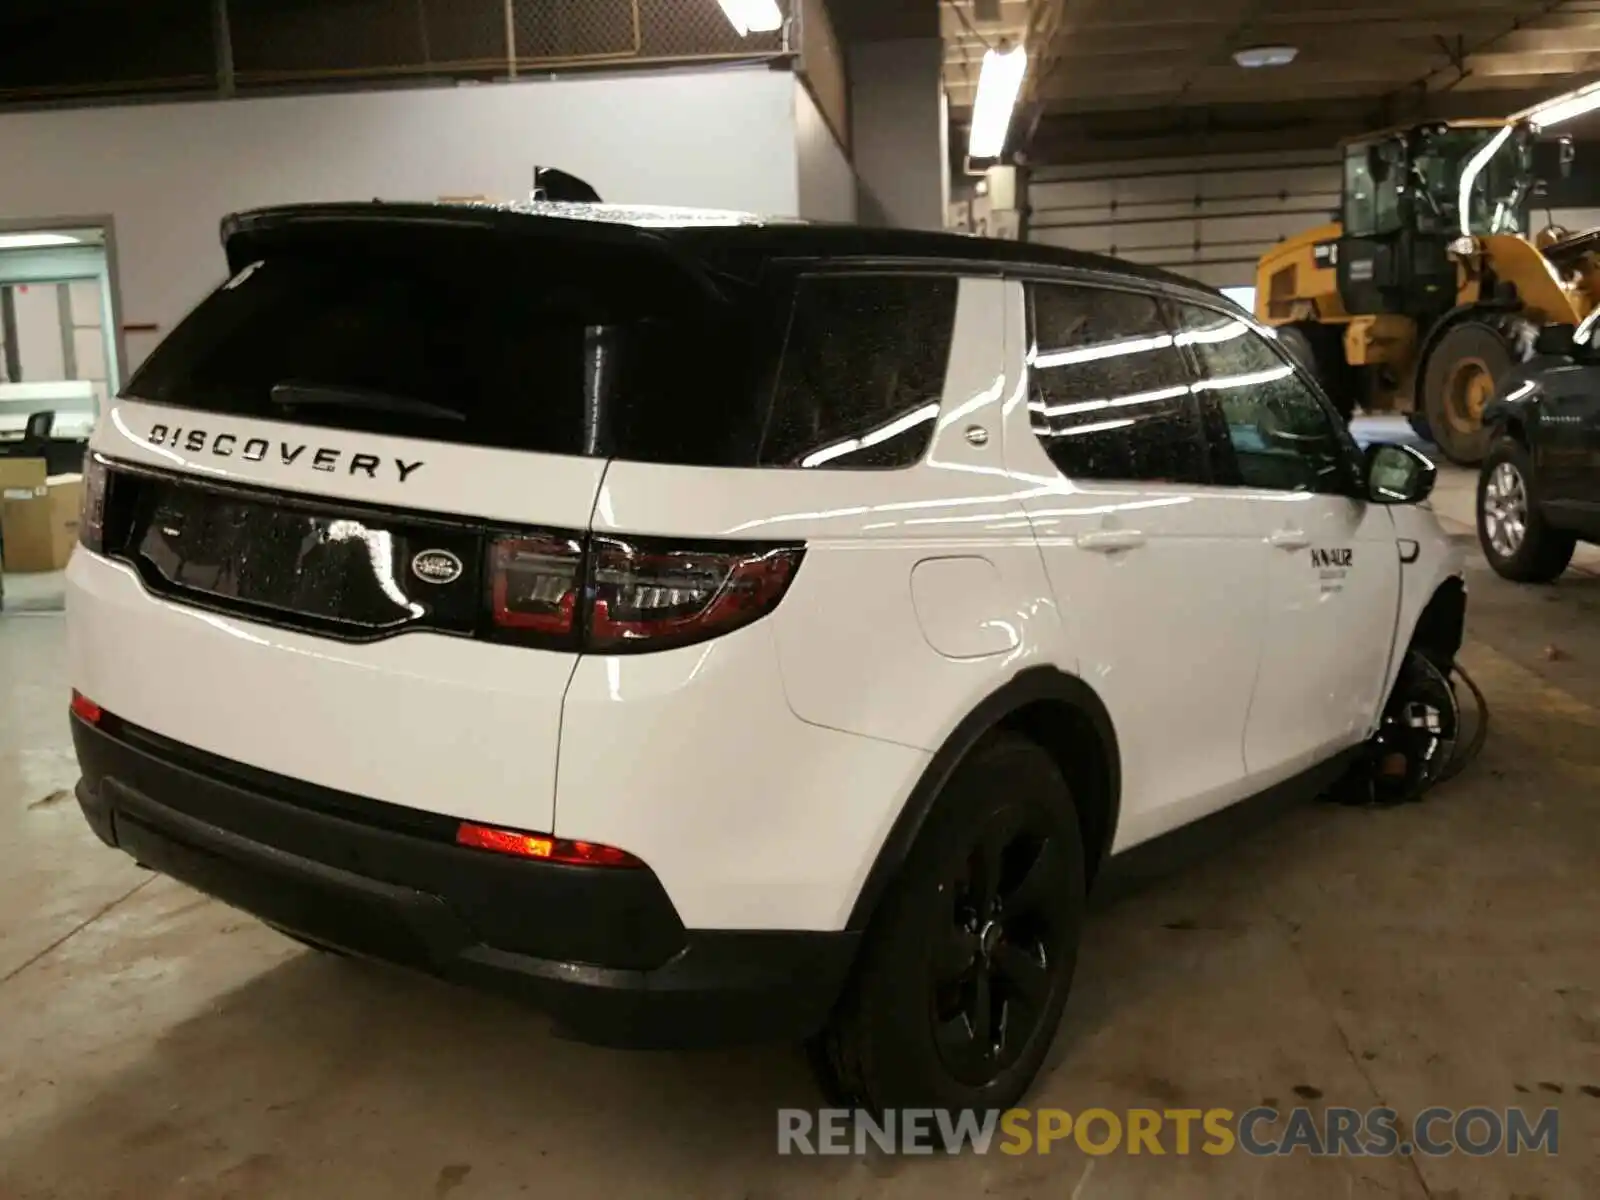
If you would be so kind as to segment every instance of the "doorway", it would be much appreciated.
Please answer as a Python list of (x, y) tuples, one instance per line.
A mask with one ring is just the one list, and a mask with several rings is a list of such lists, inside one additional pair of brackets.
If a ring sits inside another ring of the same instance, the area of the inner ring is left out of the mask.
[(109, 221), (53, 222), (8, 221), (0, 225), (0, 454), (28, 453), (48, 458), (51, 473), (78, 470), (84, 447), (99, 418), (120, 386), (123, 363)]

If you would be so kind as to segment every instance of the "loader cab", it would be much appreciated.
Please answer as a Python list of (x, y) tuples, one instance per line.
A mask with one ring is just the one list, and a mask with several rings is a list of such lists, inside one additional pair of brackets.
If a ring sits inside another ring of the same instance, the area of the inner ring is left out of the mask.
[(1398, 314), (1425, 320), (1444, 313), (1457, 302), (1457, 268), (1448, 248), (1463, 235), (1527, 234), (1534, 179), (1533, 160), (1534, 129), (1526, 124), (1491, 123), (1455, 124), (1436, 122), (1370, 136), (1345, 144), (1343, 161), (1342, 232), (1337, 254), (1337, 281), (1344, 307), (1353, 314)]

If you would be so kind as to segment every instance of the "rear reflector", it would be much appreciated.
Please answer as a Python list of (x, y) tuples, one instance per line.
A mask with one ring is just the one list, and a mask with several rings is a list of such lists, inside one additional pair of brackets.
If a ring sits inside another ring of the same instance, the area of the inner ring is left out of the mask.
[(90, 725), (97, 725), (103, 716), (103, 712), (100, 706), (74, 689), (71, 696), (71, 712), (81, 720)]
[(572, 865), (636, 868), (645, 864), (625, 851), (606, 845), (484, 826), (472, 823), (461, 823), (455, 841), (460, 845), (514, 856)]

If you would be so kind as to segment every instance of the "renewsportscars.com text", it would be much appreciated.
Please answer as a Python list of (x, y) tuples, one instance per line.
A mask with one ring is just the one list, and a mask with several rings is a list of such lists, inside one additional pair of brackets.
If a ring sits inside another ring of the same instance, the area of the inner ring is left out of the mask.
[(833, 1155), (962, 1153), (1023, 1155), (1074, 1151), (1092, 1155), (1222, 1155), (1335, 1157), (1558, 1154), (1560, 1113), (1556, 1110), (1428, 1107), (1406, 1120), (1393, 1108), (1360, 1109), (1332, 1106), (1321, 1109), (1256, 1107), (1239, 1112), (1229, 1109), (1037, 1109), (985, 1110), (899, 1109), (876, 1114), (857, 1109), (778, 1109), (777, 1146), (779, 1155)]

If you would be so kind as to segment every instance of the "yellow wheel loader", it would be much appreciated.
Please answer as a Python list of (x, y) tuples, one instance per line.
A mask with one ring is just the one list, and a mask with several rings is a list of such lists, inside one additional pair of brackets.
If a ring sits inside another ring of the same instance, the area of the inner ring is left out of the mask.
[(1338, 220), (1284, 241), (1262, 257), (1257, 268), (1255, 316), (1276, 329), (1287, 350), (1314, 372), (1347, 419), (1355, 411), (1408, 413), (1414, 427), (1455, 463), (1475, 465), (1487, 451), (1481, 411), (1508, 367), (1529, 354), (1540, 326), (1579, 322), (1600, 299), (1600, 229), (1575, 235), (1551, 225), (1534, 238), (1529, 223), (1538, 182), (1570, 171), (1571, 141), (1541, 139), (1531, 122), (1513, 120), (1432, 122), (1365, 136), (1344, 144), (1342, 202)]

